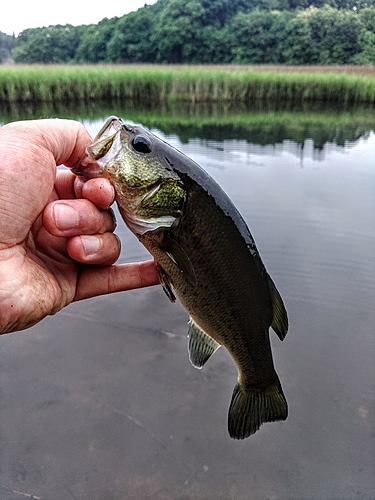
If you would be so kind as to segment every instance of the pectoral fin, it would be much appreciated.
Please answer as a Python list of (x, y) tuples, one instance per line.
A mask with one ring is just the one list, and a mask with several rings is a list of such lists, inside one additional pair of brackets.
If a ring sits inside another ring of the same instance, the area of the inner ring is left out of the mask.
[(160, 284), (161, 284), (163, 289), (165, 293), (172, 303), (176, 302), (176, 297), (173, 291), (173, 289), (168, 277), (163, 268), (159, 265), (156, 266)]
[(197, 278), (193, 266), (189, 257), (179, 243), (174, 239), (172, 235), (166, 232), (163, 238), (162, 248), (191, 284), (196, 285), (197, 283)]
[(287, 312), (284, 305), (283, 301), (277, 289), (271, 278), (268, 275), (269, 286), (271, 294), (272, 303), (273, 311), (273, 319), (271, 325), (272, 328), (281, 340), (285, 339), (288, 329), (288, 319)]
[(189, 341), (188, 345), (189, 357), (190, 361), (194, 367), (198, 368), (202, 368), (211, 355), (220, 347), (220, 344), (213, 339), (208, 335), (190, 318), (189, 323), (188, 335)]

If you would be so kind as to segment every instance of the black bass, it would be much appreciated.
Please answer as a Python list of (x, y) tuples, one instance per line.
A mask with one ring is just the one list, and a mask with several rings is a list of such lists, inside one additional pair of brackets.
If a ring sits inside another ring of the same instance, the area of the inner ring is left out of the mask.
[(273, 329), (282, 341), (288, 330), (287, 314), (282, 299), (264, 266), (248, 227), (231, 201), (216, 182), (195, 162), (141, 126), (127, 124), (117, 117), (110, 117), (87, 150), (87, 155), (72, 171), (87, 178), (103, 176), (109, 178), (114, 186), (120, 212), (126, 224), (153, 256), (157, 264), (160, 282), (169, 299), (174, 302), (176, 294), (190, 315), (188, 331), (188, 346), (190, 361), (196, 368), (201, 368), (212, 354), (223, 344), (236, 362), (239, 373), (229, 410), (228, 429), (230, 436), (237, 439), (243, 439), (256, 432), (263, 423), (287, 419), (287, 404), (273, 362), (268, 329)]

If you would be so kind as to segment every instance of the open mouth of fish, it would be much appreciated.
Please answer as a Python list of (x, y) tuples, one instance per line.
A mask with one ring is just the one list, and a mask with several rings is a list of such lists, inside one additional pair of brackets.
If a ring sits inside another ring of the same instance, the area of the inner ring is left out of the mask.
[(121, 129), (126, 126), (123, 121), (116, 117), (111, 117), (96, 135), (91, 145), (86, 148), (86, 156), (78, 161), (71, 169), (74, 174), (85, 177), (87, 179), (94, 178), (100, 176), (105, 176), (109, 178), (111, 174), (115, 174), (117, 167), (115, 163), (112, 168), (108, 170), (107, 175), (104, 167), (113, 159), (116, 154), (112, 153), (118, 151), (121, 147)]

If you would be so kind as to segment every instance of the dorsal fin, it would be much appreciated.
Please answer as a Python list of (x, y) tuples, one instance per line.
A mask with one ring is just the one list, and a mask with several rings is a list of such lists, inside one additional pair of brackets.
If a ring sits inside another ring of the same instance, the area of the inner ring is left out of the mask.
[(268, 276), (269, 286), (271, 295), (273, 311), (273, 317), (271, 325), (272, 328), (280, 339), (280, 340), (284, 340), (288, 330), (288, 319), (287, 312), (284, 305), (283, 301), (277, 289), (270, 276)]
[(188, 345), (189, 357), (190, 361), (194, 367), (198, 368), (202, 368), (211, 355), (220, 347), (220, 344), (213, 339), (207, 334), (196, 324), (191, 317), (189, 321), (188, 335), (189, 341)]

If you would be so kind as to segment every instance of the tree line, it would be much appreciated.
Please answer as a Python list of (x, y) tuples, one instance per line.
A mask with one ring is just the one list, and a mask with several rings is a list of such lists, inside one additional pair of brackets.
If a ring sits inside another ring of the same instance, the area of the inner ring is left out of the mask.
[(21, 32), (17, 38), (0, 33), (0, 62), (11, 55), (16, 63), (163, 63), (186, 64), (346, 64), (375, 64), (375, 0), (158, 0), (154, 5), (146, 5), (141, 9), (118, 18), (104, 19), (97, 24), (77, 26), (61, 25), (28, 29)]
[(14, 35), (12, 36), (7, 35), (4, 33), (0, 32), (0, 63), (2, 63), (6, 61), (11, 59), (11, 55), (12, 51), (15, 46), (16, 42), (16, 39)]

